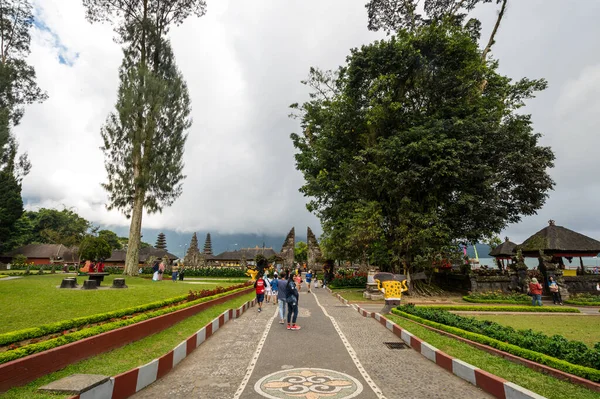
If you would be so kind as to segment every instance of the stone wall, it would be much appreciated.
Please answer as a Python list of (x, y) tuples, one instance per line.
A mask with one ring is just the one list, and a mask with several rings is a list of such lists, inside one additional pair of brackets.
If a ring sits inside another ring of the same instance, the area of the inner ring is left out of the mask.
[(517, 288), (517, 276), (470, 276), (471, 290), (473, 292), (486, 292), (495, 291), (510, 292)]
[(316, 237), (309, 226), (307, 229), (307, 261), (308, 269), (311, 269), (315, 271), (322, 271), (322, 254)]
[(283, 259), (283, 264), (284, 268), (293, 269), (294, 265), (294, 259), (295, 237), (295, 228), (292, 228), (288, 234), (283, 244), (280, 254)]
[(600, 295), (600, 291), (596, 289), (597, 284), (600, 283), (600, 275), (587, 275), (583, 276), (563, 276), (563, 282), (570, 294), (583, 293), (588, 293), (596, 295)]
[(465, 275), (458, 274), (444, 273), (435, 273), (432, 279), (432, 283), (433, 282), (441, 288), (447, 291), (454, 292), (460, 292), (465, 293), (471, 290), (471, 282), (469, 276)]

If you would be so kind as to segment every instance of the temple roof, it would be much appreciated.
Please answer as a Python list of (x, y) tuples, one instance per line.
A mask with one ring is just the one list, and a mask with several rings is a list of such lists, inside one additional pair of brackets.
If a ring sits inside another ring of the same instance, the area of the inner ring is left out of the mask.
[(497, 257), (512, 257), (516, 252), (515, 248), (518, 245), (512, 242), (506, 237), (504, 242), (492, 250), (489, 254), (490, 256)]
[(595, 254), (600, 253), (600, 242), (594, 239), (561, 226), (557, 226), (552, 219), (548, 226), (534, 234), (516, 248), (526, 252), (537, 252), (540, 250), (547, 252), (569, 252)]

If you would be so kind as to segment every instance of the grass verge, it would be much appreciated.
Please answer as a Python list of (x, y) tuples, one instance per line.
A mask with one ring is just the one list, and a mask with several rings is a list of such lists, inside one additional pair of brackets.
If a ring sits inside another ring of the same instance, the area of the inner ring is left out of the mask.
[(418, 307), (431, 309), (451, 311), (473, 311), (496, 312), (539, 312), (562, 313), (580, 313), (580, 310), (576, 308), (566, 307), (524, 306), (481, 306), (459, 305), (417, 305)]
[(502, 299), (486, 299), (472, 298), (468, 296), (463, 296), (463, 300), (467, 302), (473, 303), (494, 304), (507, 304), (522, 305), (526, 305), (531, 304), (531, 300), (522, 301), (518, 300)]
[[(2, 282), (0, 286), (0, 309), (2, 309), (2, 321), (0, 325), (0, 333), (23, 329), (74, 318), (118, 310), (187, 294), (189, 290), (210, 289), (220, 285), (224, 287), (233, 284), (213, 282), (199, 286), (177, 283), (167, 280), (156, 282), (138, 277), (125, 277), (128, 289), (107, 289), (99, 290), (61, 289), (57, 288), (64, 277), (73, 277), (73, 274), (67, 275), (60, 273), (49, 275), (35, 275)], [(121, 275), (106, 276), (102, 286), (111, 286), (114, 278), (124, 277)], [(86, 277), (77, 277), (80, 285)]]
[(556, 334), (561, 335), (568, 339), (582, 341), (590, 347), (594, 347), (595, 343), (600, 342), (600, 317), (596, 316), (569, 316), (568, 319), (559, 315), (550, 315), (541, 317), (534, 315), (468, 315), (480, 320), (487, 320), (518, 329), (530, 329), (541, 332), (549, 336)]
[(163, 331), (117, 349), (71, 365), (62, 370), (49, 374), (22, 387), (14, 388), (3, 394), (3, 399), (59, 399), (71, 397), (68, 395), (41, 394), (36, 391), (39, 387), (54, 381), (76, 373), (99, 374), (113, 376), (131, 369), (145, 364), (165, 354), (204, 326), (226, 310), (232, 308), (237, 308), (255, 297), (255, 293), (250, 293), (203, 311)]
[(495, 356), (464, 343), (429, 330), (406, 319), (395, 315), (387, 315), (388, 318), (429, 344), (450, 355), (530, 390), (551, 399), (561, 399), (565, 398), (576, 399), (589, 399), (598, 398), (598, 393), (585, 388), (550, 376), (511, 362), (505, 359)]
[(364, 288), (360, 289), (354, 288), (332, 288), (332, 293), (341, 295), (345, 299), (352, 302), (362, 302), (367, 301), (375, 303), (383, 303), (385, 300), (368, 300), (363, 297)]

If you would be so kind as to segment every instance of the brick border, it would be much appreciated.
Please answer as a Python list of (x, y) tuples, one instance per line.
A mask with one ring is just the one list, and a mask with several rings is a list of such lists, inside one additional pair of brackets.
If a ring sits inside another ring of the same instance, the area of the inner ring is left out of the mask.
[[(418, 352), (431, 361), (462, 379), (474, 385), (495, 397), (501, 399), (545, 399), (544, 397), (492, 374), (449, 355), (420, 339), (379, 313), (368, 312), (356, 304), (350, 305), (360, 314), (364, 317), (369, 318), (373, 318), (386, 328), (400, 338), (413, 349)], [(330, 290), (342, 303), (349, 305), (348, 301)]]
[(120, 347), (166, 329), (176, 323), (212, 306), (220, 304), (253, 291), (254, 287), (250, 286), (235, 293), (230, 294), (166, 314), (80, 340), (5, 363), (0, 365), (0, 392), (4, 392), (13, 387), (23, 385), (45, 375), (63, 368), (70, 364)]
[(166, 354), (146, 364), (112, 377), (104, 383), (90, 390), (71, 397), (68, 399), (125, 399), (135, 394), (167, 374), (180, 362), (211, 336), (228, 321), (239, 317), (247, 310), (255, 305), (256, 299), (247, 302), (239, 308), (227, 310), (208, 323), (198, 331), (179, 344)]

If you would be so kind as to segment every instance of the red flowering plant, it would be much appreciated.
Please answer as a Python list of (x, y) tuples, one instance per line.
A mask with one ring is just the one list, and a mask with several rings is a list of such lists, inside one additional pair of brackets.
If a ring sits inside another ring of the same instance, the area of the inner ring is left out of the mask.
[(188, 294), (187, 300), (192, 301), (198, 299), (212, 296), (223, 293), (228, 292), (247, 287), (253, 283), (249, 281), (244, 283), (231, 286), (224, 288), (220, 286), (214, 288), (210, 290), (206, 289), (196, 291), (190, 290)]

